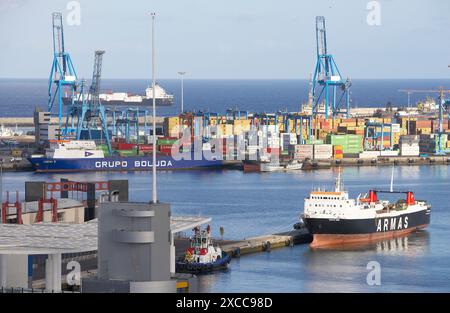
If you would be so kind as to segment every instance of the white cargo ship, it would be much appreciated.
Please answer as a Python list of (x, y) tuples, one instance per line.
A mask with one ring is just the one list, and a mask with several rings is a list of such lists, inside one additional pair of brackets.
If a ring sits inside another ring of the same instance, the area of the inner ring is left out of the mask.
[[(152, 87), (148, 87), (145, 92), (145, 95), (134, 95), (129, 93), (123, 92), (115, 92), (103, 93), (99, 94), (100, 101), (103, 105), (112, 106), (151, 106), (153, 103), (153, 91)], [(169, 106), (173, 104), (173, 95), (167, 93), (166, 90), (157, 84), (156, 83), (155, 90), (155, 98), (157, 106)], [(63, 99), (65, 105), (72, 103), (72, 97), (67, 93)], [(75, 98), (77, 99), (76, 103), (80, 103), (82, 99), (80, 94), (75, 94)], [(85, 100), (89, 100), (90, 96), (86, 95), (87, 99)]]
[[(313, 236), (311, 247), (318, 248), (352, 244), (359, 244), (372, 241), (389, 239), (408, 234), (428, 226), (430, 222), (431, 206), (422, 200), (416, 200), (412, 191), (388, 191), (371, 190), (364, 196), (360, 196), (356, 199), (351, 199), (348, 193), (342, 189), (339, 174), (334, 191), (315, 190), (311, 192), (309, 197), (304, 200), (304, 213), (302, 217), (306, 227)], [(394, 203), (378, 199), (378, 193), (405, 194), (407, 199), (400, 199)]]
[[(92, 171), (142, 171), (151, 170), (153, 162), (151, 155), (110, 156), (106, 156), (103, 150), (97, 147), (95, 141), (85, 140), (71, 140), (66, 141), (53, 141), (43, 155), (33, 155), (28, 158), (37, 172), (69, 172)], [(220, 168), (223, 164), (222, 160), (207, 160), (202, 152), (201, 158), (197, 159), (191, 156), (191, 159), (176, 159), (169, 155), (162, 154), (158, 152), (157, 155), (156, 166), (158, 170), (194, 169), (215, 168)]]

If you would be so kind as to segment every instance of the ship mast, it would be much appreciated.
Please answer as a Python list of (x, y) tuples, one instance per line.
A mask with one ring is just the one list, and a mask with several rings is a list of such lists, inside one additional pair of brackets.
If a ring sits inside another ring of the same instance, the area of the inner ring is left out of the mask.
[(392, 168), (391, 177), (390, 188), (390, 192), (391, 192), (395, 191), (393, 190), (394, 178), (394, 165)]
[(336, 180), (335, 187), (335, 192), (341, 192), (342, 187), (341, 184), (341, 169), (339, 166), (338, 176)]

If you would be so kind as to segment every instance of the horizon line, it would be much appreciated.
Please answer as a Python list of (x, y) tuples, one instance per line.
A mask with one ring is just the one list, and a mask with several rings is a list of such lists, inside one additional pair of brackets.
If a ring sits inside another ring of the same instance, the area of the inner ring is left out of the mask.
[[(245, 78), (200, 78), (189, 78), (185, 77), (184, 80), (302, 80), (309, 81), (309, 78), (251, 78), (253, 77)], [(365, 78), (357, 77), (350, 80), (450, 80), (450, 77), (422, 78), (401, 78), (403, 77), (395, 78)], [(48, 78), (42, 77), (0, 77), (1, 80), (48, 80)], [(147, 80), (151, 81), (151, 78), (131, 78), (127, 77), (123, 78), (117, 78), (113, 77), (109, 78), (105, 77), (101, 80)], [(179, 77), (161, 77), (163, 78), (158, 78), (158, 80), (179, 80)]]

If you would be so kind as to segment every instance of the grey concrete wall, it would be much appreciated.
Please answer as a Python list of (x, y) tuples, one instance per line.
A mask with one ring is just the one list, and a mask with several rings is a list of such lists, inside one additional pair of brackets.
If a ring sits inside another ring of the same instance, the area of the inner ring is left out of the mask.
[(84, 279), (81, 287), (82, 289), (82, 293), (161, 293), (174, 292), (176, 289), (176, 280), (148, 282), (140, 282), (118, 281), (114, 281), (95, 279)]
[(45, 182), (41, 181), (26, 181), (25, 184), (25, 201), (28, 202), (37, 201), (43, 197), (45, 193), (44, 190), (44, 186)]
[(155, 234), (155, 240), (153, 244), (150, 253), (151, 260), (150, 261), (153, 266), (151, 266), (151, 273), (150, 273), (152, 280), (157, 280), (162, 281), (170, 279), (170, 217), (171, 213), (169, 204), (151, 204), (150, 206), (155, 212), (155, 217), (151, 219), (151, 229)]
[(81, 289), (82, 293), (130, 293), (130, 283), (126, 281), (114, 281), (95, 279), (90, 278), (82, 280)]
[(9, 288), (28, 288), (28, 255), (0, 255), (0, 287)]
[(128, 202), (129, 200), (129, 187), (128, 180), (110, 180), (109, 183), (109, 192), (118, 191), (119, 193), (119, 202)]
[(139, 282), (158, 281), (170, 281), (170, 206), (166, 204), (130, 203), (113, 203), (109, 202), (100, 204), (99, 213), (99, 229), (98, 278), (106, 280), (122, 280)]

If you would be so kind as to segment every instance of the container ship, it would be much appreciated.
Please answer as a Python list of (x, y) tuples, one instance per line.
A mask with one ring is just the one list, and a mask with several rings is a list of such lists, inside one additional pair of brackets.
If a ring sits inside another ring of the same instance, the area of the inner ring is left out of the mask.
[[(371, 190), (366, 196), (350, 199), (348, 193), (341, 189), (340, 174), (337, 179), (334, 191), (312, 191), (309, 197), (304, 200), (304, 213), (302, 217), (305, 226), (313, 236), (311, 248), (322, 248), (353, 244), (362, 244), (373, 241), (389, 239), (408, 234), (428, 226), (430, 222), (431, 206), (424, 201), (414, 199), (414, 192), (384, 191)], [(394, 203), (378, 199), (378, 193), (406, 194), (406, 199), (401, 199)]]
[[(95, 141), (85, 140), (73, 140), (71, 141), (53, 141), (43, 155), (32, 155), (28, 159), (37, 172), (69, 172), (92, 171), (144, 171), (151, 170), (153, 165), (152, 158), (152, 145), (138, 145), (126, 143), (121, 143), (134, 150), (123, 150), (127, 153), (117, 154), (106, 156), (105, 148), (97, 147)], [(172, 149), (170, 145), (161, 146), (157, 154), (157, 170), (174, 170), (189, 169), (220, 168), (223, 164), (223, 160), (208, 160), (204, 158), (203, 153), (201, 159), (196, 159), (192, 154), (190, 160), (179, 160), (172, 157), (170, 153)]]
[[(119, 107), (124, 106), (151, 106), (153, 103), (153, 91), (152, 87), (148, 87), (145, 92), (145, 95), (134, 95), (129, 93), (123, 92), (118, 92), (100, 93), (99, 98), (102, 104), (108, 106), (115, 106)], [(171, 106), (173, 103), (173, 95), (167, 93), (160, 85), (156, 84), (155, 89), (155, 98), (156, 106)], [(72, 103), (72, 94), (66, 94), (63, 98), (63, 102), (67, 105)], [(75, 96), (75, 104), (81, 104), (82, 100), (81, 95), (77, 93)], [(87, 99), (84, 100), (90, 100), (90, 95), (86, 95)]]

